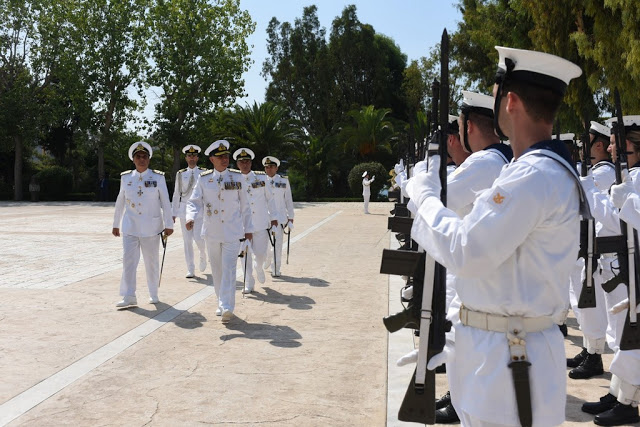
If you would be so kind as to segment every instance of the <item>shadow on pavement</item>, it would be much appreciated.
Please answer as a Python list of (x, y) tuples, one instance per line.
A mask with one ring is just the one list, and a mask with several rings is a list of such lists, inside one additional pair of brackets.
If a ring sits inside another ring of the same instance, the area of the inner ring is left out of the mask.
[(307, 284), (313, 287), (328, 287), (330, 283), (325, 280), (317, 278), (305, 277), (293, 277), (282, 275), (278, 277), (272, 277), (272, 281), (277, 282), (285, 282)]
[(173, 322), (177, 326), (184, 329), (194, 329), (200, 327), (202, 327), (207, 318), (198, 312), (191, 312), (177, 309), (165, 303), (161, 302), (156, 305), (156, 310), (151, 310), (141, 307), (135, 307), (120, 309), (119, 311), (128, 310), (139, 315), (165, 323)]
[[(249, 299), (256, 299), (256, 300), (274, 304), (285, 304), (289, 306), (289, 308), (300, 310), (310, 310), (315, 302), (313, 299), (305, 296), (291, 295), (292, 294), (286, 295), (267, 287), (262, 288), (256, 288), (253, 293), (244, 296)], [(259, 292), (264, 290), (265, 294)]]
[(298, 341), (303, 337), (296, 331), (288, 326), (275, 325), (254, 323), (256, 324), (249, 323), (242, 319), (234, 317), (226, 326), (228, 330), (239, 332), (220, 336), (221, 341), (225, 341), (237, 338), (264, 340), (268, 340), (271, 345), (284, 348), (294, 348), (303, 345)]

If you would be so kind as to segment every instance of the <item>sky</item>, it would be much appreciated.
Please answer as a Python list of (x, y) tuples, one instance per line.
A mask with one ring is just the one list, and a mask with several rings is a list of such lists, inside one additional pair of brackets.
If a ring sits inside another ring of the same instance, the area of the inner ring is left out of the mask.
[[(462, 15), (456, 7), (457, 0), (336, 0), (241, 0), (240, 5), (243, 10), (247, 9), (256, 25), (255, 31), (247, 40), (251, 52), (252, 66), (243, 75), (246, 97), (236, 99), (236, 104), (243, 106), (263, 103), (268, 82), (260, 75), (263, 63), (267, 56), (267, 27), (271, 18), (276, 17), (280, 23), (289, 22), (293, 25), (296, 18), (302, 17), (303, 8), (315, 4), (320, 25), (326, 29), (327, 40), (331, 30), (332, 21), (339, 16), (347, 5), (354, 4), (359, 21), (371, 25), (377, 33), (381, 33), (394, 40), (402, 52), (407, 55), (407, 64), (428, 55), (429, 50), (440, 41), (445, 27), (450, 35), (456, 30)], [(154, 107), (158, 99), (157, 94), (158, 88), (150, 88), (146, 94), (147, 104), (143, 112), (136, 114), (150, 118), (154, 117)]]
[(256, 30), (248, 39), (248, 44), (253, 46), (251, 57), (253, 63), (249, 71), (244, 74), (246, 97), (237, 99), (236, 103), (243, 106), (247, 103), (251, 106), (254, 102), (263, 103), (267, 83), (260, 74), (263, 62), (267, 57), (267, 26), (272, 17), (276, 17), (281, 23), (289, 22), (293, 25), (296, 18), (302, 17), (303, 8), (315, 4), (320, 25), (326, 29), (326, 35), (328, 39), (331, 29), (332, 21), (339, 16), (347, 5), (354, 4), (359, 21), (371, 25), (377, 33), (381, 33), (393, 39), (403, 53), (407, 55), (408, 63), (427, 55), (431, 47), (440, 42), (445, 27), (450, 35), (457, 29), (457, 24), (461, 19), (461, 14), (456, 7), (457, 0), (350, 0), (240, 0), (241, 9), (248, 10), (256, 24)]

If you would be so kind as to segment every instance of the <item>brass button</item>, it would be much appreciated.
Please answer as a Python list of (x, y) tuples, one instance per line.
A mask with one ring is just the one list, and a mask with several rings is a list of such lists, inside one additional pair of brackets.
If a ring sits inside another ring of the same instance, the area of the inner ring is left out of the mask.
[(216, 210), (214, 210), (214, 214), (217, 214), (219, 212)]

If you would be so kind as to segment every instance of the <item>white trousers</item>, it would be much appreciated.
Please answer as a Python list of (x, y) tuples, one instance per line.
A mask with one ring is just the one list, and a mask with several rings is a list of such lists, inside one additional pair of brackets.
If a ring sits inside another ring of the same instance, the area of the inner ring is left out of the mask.
[(369, 213), (368, 208), (370, 198), (370, 194), (363, 194), (364, 202), (364, 213)]
[[(284, 234), (282, 226), (280, 224), (276, 227), (275, 236), (275, 250), (269, 251), (268, 260), (271, 266), (271, 270), (272, 274), (280, 274), (280, 269), (282, 261), (282, 251)], [(273, 235), (269, 238), (273, 239)], [(277, 260), (277, 265), (274, 264)], [(269, 247), (271, 244), (269, 241)]]
[(241, 245), (240, 241), (232, 242), (223, 242), (212, 240), (207, 237), (206, 241), (212, 273), (213, 284), (218, 301), (218, 306), (222, 311), (227, 310), (233, 311), (235, 307), (236, 275), (239, 251)]
[[(255, 285), (255, 280), (253, 276), (253, 272), (254, 268), (258, 268), (262, 269), (265, 262), (270, 244), (268, 232), (267, 230), (259, 230), (253, 232), (252, 242), (250, 246), (249, 255), (246, 264), (245, 260), (241, 260), (242, 267), (245, 275), (245, 288), (252, 290)], [(255, 259), (255, 266), (253, 263), (252, 259)]]
[(160, 239), (159, 235), (148, 237), (139, 237), (128, 235), (123, 235), (123, 271), (120, 286), (120, 296), (135, 296), (136, 290), (136, 273), (140, 258), (140, 254), (142, 251), (146, 273), (147, 283), (150, 297), (154, 298), (158, 298), (158, 289), (160, 277), (159, 253)]
[(204, 258), (206, 257), (205, 242), (201, 234), (203, 219), (201, 217), (194, 219), (194, 225), (192, 230), (186, 230), (186, 218), (180, 218), (183, 239), (185, 260), (186, 262), (188, 271), (192, 273), (196, 270), (195, 269), (193, 243), (195, 242), (200, 252), (200, 256)]
[(596, 353), (601, 355), (604, 351), (604, 346), (608, 324), (607, 309), (605, 302), (605, 293), (602, 287), (602, 276), (597, 272), (593, 274), (593, 284), (596, 300), (596, 307), (590, 308), (578, 308), (579, 297), (582, 290), (583, 284), (582, 280), (586, 272), (584, 261), (581, 257), (575, 264), (570, 277), (570, 304), (578, 322), (583, 335), (583, 346), (592, 354)]
[[(461, 425), (463, 427), (506, 427), (510, 425), (501, 424), (480, 420), (464, 412), (456, 410), (457, 413), (460, 419)], [(533, 414), (534, 423), (535, 421), (535, 414)]]

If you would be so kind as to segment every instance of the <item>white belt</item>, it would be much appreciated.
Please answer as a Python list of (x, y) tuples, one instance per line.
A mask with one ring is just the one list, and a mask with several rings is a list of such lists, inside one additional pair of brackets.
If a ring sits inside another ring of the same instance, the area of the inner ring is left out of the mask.
[(518, 324), (523, 328), (523, 332), (538, 332), (549, 328), (555, 324), (551, 317), (530, 317), (508, 316), (487, 313), (471, 310), (462, 305), (459, 314), (460, 320), (463, 325), (485, 330), (497, 332), (508, 333), (511, 325)]

